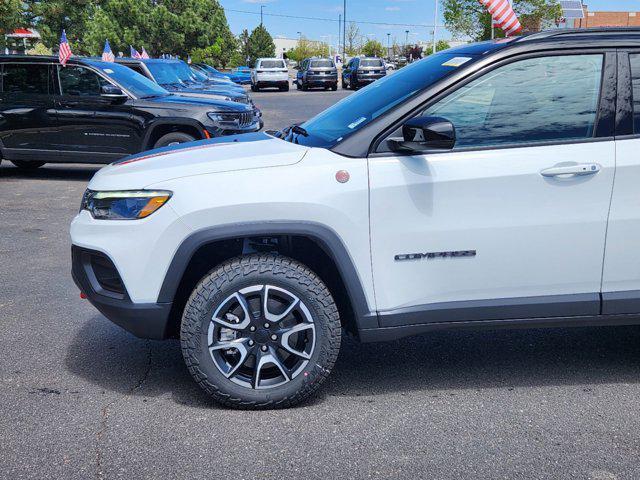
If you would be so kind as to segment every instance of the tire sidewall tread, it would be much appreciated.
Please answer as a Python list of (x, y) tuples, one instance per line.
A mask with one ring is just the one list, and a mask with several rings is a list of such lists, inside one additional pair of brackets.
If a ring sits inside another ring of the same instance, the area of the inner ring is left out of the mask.
[[(329, 374), (338, 356), (341, 338), (341, 329), (338, 310), (328, 289), (316, 274), (302, 264), (285, 256), (270, 254), (254, 254), (232, 259), (215, 268), (201, 280), (188, 300), (183, 313), (180, 338), (183, 356), (188, 369), (200, 387), (222, 405), (242, 409), (262, 409), (290, 407), (303, 401), (316, 391)], [(298, 296), (310, 310), (316, 326), (316, 344), (314, 352), (304, 372), (286, 384), (272, 389), (254, 390), (235, 384), (224, 377), (210, 359), (206, 342), (206, 331), (213, 308), (231, 293), (247, 286), (266, 283), (285, 288)]]

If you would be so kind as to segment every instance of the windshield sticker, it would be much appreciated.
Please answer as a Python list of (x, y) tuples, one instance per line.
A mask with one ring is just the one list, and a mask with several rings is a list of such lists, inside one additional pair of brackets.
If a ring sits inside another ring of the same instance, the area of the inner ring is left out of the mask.
[(111, 69), (105, 68), (107, 69), (103, 69), (104, 72), (108, 74), (112, 74), (114, 73), (112, 69)]
[(366, 117), (360, 117), (360, 118), (348, 125), (349, 130), (350, 129), (353, 129), (365, 121), (366, 121)]
[(442, 66), (457, 67), (458, 67), (472, 59), (469, 57), (455, 57), (442, 64)]

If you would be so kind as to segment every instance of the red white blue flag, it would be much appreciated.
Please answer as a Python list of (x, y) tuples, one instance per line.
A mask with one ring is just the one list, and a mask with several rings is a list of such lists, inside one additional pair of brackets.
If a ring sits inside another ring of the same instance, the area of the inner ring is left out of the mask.
[(102, 55), (102, 61), (107, 62), (113, 63), (115, 61), (115, 57), (112, 51), (108, 40), (106, 40), (104, 48)]
[(483, 4), (491, 15), (494, 25), (502, 29), (507, 36), (515, 35), (521, 31), (522, 27), (511, 5), (508, 0), (479, 0), (481, 4)]
[(148, 59), (150, 58), (144, 47), (142, 47), (142, 51), (141, 56), (142, 59)]
[(135, 49), (130, 45), (130, 57), (134, 59), (141, 59), (142, 57), (142, 55)]
[(60, 41), (59, 52), (59, 61), (64, 67), (70, 58), (71, 58), (72, 54), (71, 48), (68, 42), (65, 30), (63, 30)]

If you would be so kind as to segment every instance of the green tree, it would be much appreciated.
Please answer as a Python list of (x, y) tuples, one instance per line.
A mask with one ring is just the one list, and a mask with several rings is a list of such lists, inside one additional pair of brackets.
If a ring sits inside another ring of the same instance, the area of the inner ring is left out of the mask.
[(385, 48), (380, 42), (376, 40), (370, 39), (364, 44), (362, 48), (362, 52), (365, 56), (372, 57), (381, 57), (386, 56)]
[[(451, 48), (449, 43), (445, 40), (439, 40), (436, 44), (436, 52), (439, 52)], [(423, 56), (425, 56), (429, 55), (433, 53), (432, 43), (431, 43), (428, 48), (426, 48), (423, 52)]]
[(143, 46), (153, 56), (168, 53), (185, 57), (193, 51), (208, 58), (215, 58), (216, 62), (223, 65), (227, 63), (236, 48), (236, 41), (228, 26), (224, 11), (217, 0), (103, 0), (95, 9), (95, 13), (88, 23), (86, 35), (87, 49), (94, 54), (100, 54), (107, 37), (115, 51), (129, 52), (129, 44), (139, 49)]
[(5, 48), (5, 39), (4, 34), (10, 32), (19, 27), (24, 26), (25, 20), (23, 16), (23, 5), (21, 0), (0, 0), (0, 47)]
[(41, 34), (44, 45), (50, 48), (57, 48), (62, 30), (65, 29), (74, 53), (84, 54), (89, 53), (83, 40), (87, 25), (94, 13), (96, 8), (103, 0), (23, 0), (23, 5), (26, 10), (26, 16), (30, 24), (34, 26)]
[(329, 57), (329, 48), (328, 44), (324, 43), (310, 41), (304, 37), (301, 37), (295, 48), (287, 52), (287, 57), (292, 60), (299, 62), (307, 58), (316, 57)]
[[(442, 0), (445, 25), (456, 37), (469, 37), (475, 40), (486, 40), (491, 38), (491, 17), (484, 6), (477, 0)], [(562, 14), (560, 6), (556, 0), (512, 0), (513, 7), (525, 31), (535, 31), (552, 25)], [(504, 32), (496, 28), (496, 37), (504, 37)]]
[(241, 57), (241, 63), (237, 63), (239, 64), (235, 66), (239, 66), (246, 65), (247, 60), (250, 56), (249, 41), (250, 35), (247, 29), (244, 29), (238, 37), (238, 53)]
[(249, 47), (248, 47), (250, 62), (252, 66), (256, 59), (264, 57), (275, 57), (275, 45), (272, 37), (263, 25), (260, 25), (251, 32), (249, 39)]

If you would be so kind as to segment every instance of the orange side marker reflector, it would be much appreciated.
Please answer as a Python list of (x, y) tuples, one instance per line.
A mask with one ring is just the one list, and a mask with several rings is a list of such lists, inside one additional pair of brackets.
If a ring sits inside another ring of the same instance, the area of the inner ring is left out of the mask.
[(210, 139), (211, 137), (210, 133), (206, 130), (204, 130), (204, 135), (206, 139)]

